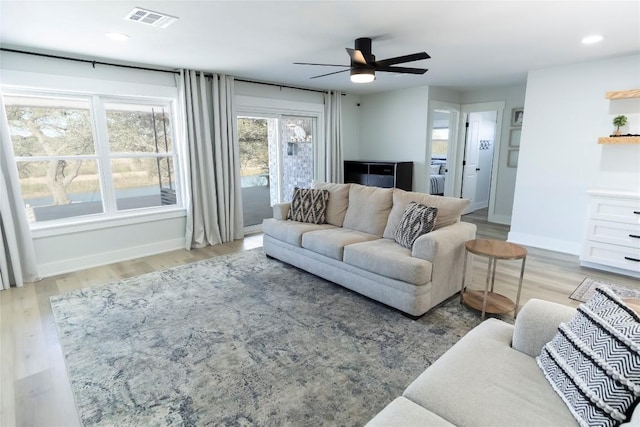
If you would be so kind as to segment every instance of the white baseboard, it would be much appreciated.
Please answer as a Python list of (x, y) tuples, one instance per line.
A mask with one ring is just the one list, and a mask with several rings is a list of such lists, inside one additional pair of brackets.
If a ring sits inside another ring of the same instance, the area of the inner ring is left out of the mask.
[(511, 223), (511, 216), (505, 215), (489, 214), (488, 217), (488, 221), (492, 223), (496, 223), (504, 225), (510, 225)]
[(124, 248), (117, 250), (99, 253), (43, 264), (37, 265), (39, 276), (43, 278), (57, 275), (110, 264), (153, 255), (185, 248), (185, 238), (179, 238), (143, 245)]
[(582, 248), (582, 243), (578, 242), (572, 242), (523, 233), (513, 232), (509, 232), (508, 237), (508, 241), (514, 243), (523, 245), (533, 247), (574, 255), (580, 255)]

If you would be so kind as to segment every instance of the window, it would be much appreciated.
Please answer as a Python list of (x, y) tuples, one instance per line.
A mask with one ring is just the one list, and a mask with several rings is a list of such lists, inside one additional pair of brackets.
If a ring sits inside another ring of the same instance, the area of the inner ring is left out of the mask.
[(63, 222), (73, 218), (92, 216), (112, 217), (136, 210), (161, 210), (177, 206), (179, 198), (176, 189), (176, 163), (172, 128), (171, 103), (166, 101), (148, 103), (137, 100), (120, 100), (104, 99), (99, 96), (78, 96), (12, 94), (4, 96), (12, 144), (27, 216), (32, 224), (54, 221)]

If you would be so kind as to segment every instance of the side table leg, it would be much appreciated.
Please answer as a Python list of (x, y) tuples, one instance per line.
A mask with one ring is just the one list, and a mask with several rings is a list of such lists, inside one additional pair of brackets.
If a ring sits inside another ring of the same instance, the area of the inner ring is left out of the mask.
[(486, 279), (485, 284), (485, 288), (484, 293), (482, 310), (481, 319), (483, 319), (484, 321), (485, 316), (487, 300), (487, 298), (489, 287), (490, 277), (492, 269), (492, 263), (495, 263), (495, 259), (491, 256), (489, 259)]
[(522, 259), (522, 263), (520, 275), (518, 288), (515, 305), (514, 314), (514, 320), (517, 316), (518, 310), (521, 293), (523, 278), (525, 268), (526, 256)]
[(491, 292), (494, 292), (494, 286), (496, 270), (497, 260), (496, 258), (493, 258), (492, 276), (491, 281)]
[(463, 266), (463, 271), (461, 287), (460, 296), (460, 303), (464, 302), (463, 301), (463, 296), (465, 289), (466, 270), (467, 266), (468, 253), (465, 249), (465, 252)]

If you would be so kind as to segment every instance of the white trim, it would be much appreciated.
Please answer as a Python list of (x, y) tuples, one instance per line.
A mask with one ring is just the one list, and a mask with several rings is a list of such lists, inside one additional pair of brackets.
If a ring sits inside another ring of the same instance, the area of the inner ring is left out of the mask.
[(101, 214), (83, 219), (83, 217), (73, 217), (73, 222), (67, 221), (63, 223), (52, 224), (48, 221), (46, 225), (32, 224), (31, 234), (34, 240), (40, 238), (62, 235), (123, 226), (158, 221), (186, 216), (186, 210), (181, 207), (175, 207), (173, 208), (164, 208), (160, 211), (152, 212), (148, 210), (128, 211), (123, 211), (124, 213), (108, 217)]
[(106, 252), (102, 252), (92, 255), (67, 259), (61, 261), (38, 265), (38, 272), (42, 278), (49, 277), (57, 275), (115, 263), (177, 250), (185, 249), (185, 237), (181, 238), (163, 241)]
[(579, 256), (582, 251), (582, 242), (571, 242), (524, 233), (510, 231), (508, 235), (508, 241), (513, 243), (564, 253)]

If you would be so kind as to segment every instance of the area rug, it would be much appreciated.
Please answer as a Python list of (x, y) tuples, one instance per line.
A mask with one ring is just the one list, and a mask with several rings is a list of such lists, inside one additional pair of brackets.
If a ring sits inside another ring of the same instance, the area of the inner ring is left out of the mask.
[(363, 425), (404, 390), (410, 382), (481, 320), (478, 315), (454, 298), (416, 321), (406, 318), (397, 311), (276, 260), (266, 258), (261, 248), (139, 276), (97, 288), (81, 290), (50, 298), (80, 418), (85, 426), (293, 425), (298, 426)]
[(583, 281), (573, 292), (569, 297), (571, 299), (582, 302), (586, 302), (594, 293), (596, 288), (600, 286), (605, 286), (609, 288), (618, 295), (623, 298), (640, 298), (640, 290), (625, 287), (612, 283), (607, 282), (592, 278), (586, 277)]

